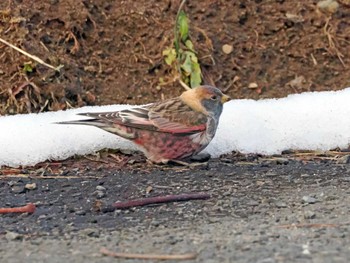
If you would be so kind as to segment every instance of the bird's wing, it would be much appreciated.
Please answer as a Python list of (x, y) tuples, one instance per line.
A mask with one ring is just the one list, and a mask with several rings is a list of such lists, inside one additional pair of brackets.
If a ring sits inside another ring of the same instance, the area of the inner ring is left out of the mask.
[[(116, 112), (92, 113), (83, 113), (79, 115), (88, 116), (94, 118), (94, 122), (109, 124), (117, 124), (129, 127), (147, 130), (171, 133), (180, 135), (193, 134), (206, 130), (206, 118), (202, 117), (198, 120), (195, 112), (194, 112), (189, 108), (179, 106), (176, 110), (169, 106), (173, 105), (171, 100), (164, 103), (154, 104), (148, 106), (128, 109)], [(191, 119), (196, 119), (195, 121), (191, 121)], [(170, 101), (170, 105), (166, 103)], [(174, 104), (179, 104), (178, 102)]]
[(151, 121), (154, 125), (158, 127), (161, 131), (166, 132), (180, 134), (191, 134), (201, 132), (206, 130), (207, 117), (201, 113), (197, 112), (193, 110), (179, 99), (175, 98), (161, 103), (154, 104), (149, 107), (149, 112), (148, 114)]

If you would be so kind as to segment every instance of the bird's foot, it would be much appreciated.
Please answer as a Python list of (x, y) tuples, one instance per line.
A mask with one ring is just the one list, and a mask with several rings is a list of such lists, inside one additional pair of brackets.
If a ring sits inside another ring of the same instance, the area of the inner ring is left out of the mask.
[(194, 155), (191, 157), (190, 158), (191, 161), (198, 162), (208, 162), (210, 160), (211, 156), (209, 153), (200, 153), (196, 155)]

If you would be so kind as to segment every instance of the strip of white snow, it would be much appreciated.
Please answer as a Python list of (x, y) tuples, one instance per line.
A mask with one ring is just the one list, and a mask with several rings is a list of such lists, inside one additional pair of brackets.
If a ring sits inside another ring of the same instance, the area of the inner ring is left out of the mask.
[[(292, 95), (282, 99), (252, 100), (234, 100), (225, 104), (216, 136), (205, 151), (215, 156), (233, 151), (239, 151), (243, 153), (277, 154), (286, 149), (320, 150), (324, 151), (338, 147), (343, 148), (348, 147), (350, 140), (350, 88), (339, 91), (314, 92)], [(53, 124), (55, 122), (80, 119), (85, 117), (75, 115), (80, 112), (93, 112), (114, 111), (132, 107), (127, 105), (110, 105), (112, 106), (88, 107), (64, 111), (0, 117), (0, 164), (15, 167), (21, 165), (33, 165), (44, 160), (61, 160), (71, 156), (92, 153), (104, 148), (137, 149), (131, 142), (94, 127), (79, 125), (65, 125)]]

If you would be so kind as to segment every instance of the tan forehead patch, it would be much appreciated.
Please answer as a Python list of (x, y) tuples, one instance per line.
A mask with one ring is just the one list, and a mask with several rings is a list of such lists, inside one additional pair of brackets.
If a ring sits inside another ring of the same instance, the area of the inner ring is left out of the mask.
[(184, 92), (180, 97), (180, 99), (195, 111), (200, 112), (206, 115), (208, 114), (206, 110), (201, 103), (201, 101), (205, 96), (208, 92), (203, 90), (204, 89), (194, 89)]

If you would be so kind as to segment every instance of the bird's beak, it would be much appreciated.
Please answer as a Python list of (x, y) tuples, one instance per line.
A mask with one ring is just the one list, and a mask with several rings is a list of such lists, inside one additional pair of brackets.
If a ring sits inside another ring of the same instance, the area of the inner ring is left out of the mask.
[(231, 97), (227, 96), (228, 95), (223, 95), (221, 99), (222, 104), (223, 104), (231, 100)]

